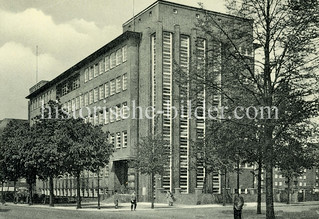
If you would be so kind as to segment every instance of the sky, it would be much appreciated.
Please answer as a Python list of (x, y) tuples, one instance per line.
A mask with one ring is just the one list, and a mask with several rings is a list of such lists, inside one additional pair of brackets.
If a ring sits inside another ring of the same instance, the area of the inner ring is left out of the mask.
[[(29, 88), (33, 86), (36, 82), (36, 46), (38, 46), (38, 80), (51, 80), (66, 70), (122, 33), (122, 24), (129, 19), (135, 14), (152, 4), (156, 0), (9, 0), (0, 0), (0, 96), (1, 100), (0, 115), (0, 120), (7, 118), (12, 118), (27, 119), (28, 115), (27, 108), (27, 101), (25, 98), (29, 93)], [(205, 8), (211, 10), (221, 12), (226, 12), (223, 0), (201, 0)], [(171, 0), (169, 1), (192, 6), (198, 6), (198, 0)]]

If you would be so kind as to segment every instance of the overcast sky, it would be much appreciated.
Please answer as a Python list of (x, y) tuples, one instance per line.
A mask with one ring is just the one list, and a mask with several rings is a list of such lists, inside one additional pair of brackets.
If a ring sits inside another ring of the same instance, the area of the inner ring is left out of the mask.
[[(133, 16), (133, 0), (13, 0), (0, 0), (0, 96), (1, 100), (0, 115), (0, 120), (4, 118), (18, 118), (27, 119), (27, 101), (24, 97), (28, 95), (29, 88), (35, 84), (36, 80), (36, 45), (38, 45), (38, 50), (39, 54), (38, 58), (39, 80), (51, 80), (61, 73), (110, 41), (122, 33), (122, 24)], [(206, 9), (222, 12), (225, 12), (223, 1), (217, 0), (202, 0)], [(135, 14), (152, 4), (156, 0), (135, 0), (134, 8)], [(185, 4), (193, 6), (198, 6), (198, 0), (170, 0), (174, 2)]]

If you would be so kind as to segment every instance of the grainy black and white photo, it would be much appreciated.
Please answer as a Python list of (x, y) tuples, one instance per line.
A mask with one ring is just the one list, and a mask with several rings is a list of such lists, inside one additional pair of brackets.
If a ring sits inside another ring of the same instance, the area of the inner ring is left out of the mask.
[(141, 218), (222, 219), (261, 218), (272, 219), (319, 218), (319, 0), (53, 0), (0, 0), (0, 184), (0, 218), (52, 219), (59, 218)]

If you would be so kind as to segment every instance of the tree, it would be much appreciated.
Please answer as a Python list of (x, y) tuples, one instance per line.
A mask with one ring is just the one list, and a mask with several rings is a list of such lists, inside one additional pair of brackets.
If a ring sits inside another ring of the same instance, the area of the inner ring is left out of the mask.
[(49, 205), (53, 207), (54, 205), (54, 196), (53, 179), (65, 173), (64, 157), (66, 152), (65, 147), (61, 147), (58, 143), (60, 138), (58, 130), (63, 119), (61, 111), (61, 105), (57, 102), (53, 101), (49, 101), (41, 110), (42, 117), (39, 117), (33, 126), (35, 136), (34, 141), (33, 147), (33, 151), (35, 151), (34, 157), (38, 170), (37, 172), (40, 179), (45, 180), (49, 179), (49, 183), (50, 197)]
[[(208, 40), (207, 45), (220, 45), (219, 49), (212, 46), (207, 51), (207, 62), (205, 68), (199, 69), (193, 68), (189, 74), (192, 78), (190, 81), (203, 86), (192, 86), (198, 94), (204, 88), (210, 95), (221, 94), (223, 105), (231, 104), (230, 110), (235, 106), (241, 106), (241, 98), (234, 93), (238, 88), (250, 96), (251, 104), (268, 110), (270, 118), (258, 119), (254, 126), (259, 128), (258, 132), (262, 147), (262, 159), (266, 172), (266, 218), (275, 218), (273, 200), (273, 185), (272, 172), (277, 160), (275, 152), (275, 143), (287, 129), (317, 114), (315, 105), (317, 101), (310, 95), (318, 93), (316, 69), (318, 69), (318, 58), (316, 45), (318, 38), (318, 23), (319, 9), (317, 1), (277, 0), (266, 0), (262, 1), (252, 0), (245, 0), (241, 1), (229, 0), (227, 5), (230, 13), (238, 17), (220, 18), (203, 10), (205, 17), (199, 20), (198, 27), (200, 34)], [(260, 48), (255, 52), (260, 58), (255, 60), (251, 57), (256, 44)], [(286, 103), (291, 98), (295, 99), (301, 108)], [(238, 121), (233, 122), (245, 124), (245, 121)], [(220, 67), (220, 71), (216, 70), (216, 66)], [(217, 77), (221, 73), (220, 81)], [(280, 119), (275, 118), (277, 114)], [(277, 112), (275, 107), (279, 108)]]
[(64, 156), (64, 164), (66, 168), (66, 172), (76, 177), (77, 185), (77, 208), (81, 208), (80, 181), (80, 176), (82, 171), (86, 170), (90, 171), (95, 171), (99, 168), (103, 167), (108, 163), (110, 155), (113, 153), (113, 146), (109, 143), (108, 138), (108, 134), (103, 132), (100, 126), (94, 126), (90, 124), (86, 123), (81, 119), (74, 119), (70, 119), (64, 120), (60, 123), (60, 126), (57, 132), (58, 136), (62, 136), (59, 139), (59, 147), (63, 147), (66, 152)]
[(28, 124), (21, 120), (11, 120), (4, 129), (1, 136), (0, 151), (1, 149), (1, 157), (0, 155), (1, 165), (2, 179), (5, 180), (14, 182), (14, 193), (16, 196), (16, 183), (21, 176), (23, 175), (24, 171), (24, 165), (22, 161), (23, 146), (27, 137)]
[(291, 129), (287, 130), (281, 135), (282, 137), (276, 141), (275, 149), (276, 153), (281, 155), (276, 164), (281, 171), (283, 175), (287, 180), (287, 204), (291, 203), (290, 202), (291, 183), (293, 179), (301, 175), (304, 171), (304, 169), (311, 169), (315, 164), (315, 157), (312, 153), (316, 152), (317, 148), (315, 145), (308, 141), (309, 124), (305, 123), (297, 125)]
[(155, 190), (154, 192), (155, 183), (154, 178), (156, 174), (163, 174), (166, 166), (169, 161), (169, 141), (163, 140), (163, 136), (159, 134), (149, 135), (141, 138), (137, 146), (137, 153), (133, 164), (140, 173), (150, 176), (151, 180), (151, 208), (154, 208), (154, 204)]

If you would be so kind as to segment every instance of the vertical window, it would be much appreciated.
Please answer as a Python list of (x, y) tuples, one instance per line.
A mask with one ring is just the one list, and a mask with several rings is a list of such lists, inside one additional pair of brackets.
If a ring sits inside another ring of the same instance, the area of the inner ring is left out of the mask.
[(120, 49), (116, 51), (116, 66), (120, 65), (122, 62), (122, 50)]
[(72, 106), (71, 101), (68, 101), (68, 112), (71, 112), (72, 108)]
[(90, 91), (89, 92), (89, 104), (92, 104), (94, 99), (92, 98), (94, 98), (93, 94), (93, 90), (92, 90)]
[(85, 69), (84, 74), (85, 80), (85, 84), (87, 82), (89, 77), (89, 73), (88, 69)]
[(108, 107), (106, 110), (105, 108), (104, 116), (104, 120), (105, 124), (108, 124), (110, 119), (110, 115)]
[(72, 112), (75, 111), (75, 106), (76, 108), (75, 103), (75, 99), (74, 97), (71, 101), (71, 110)]
[(127, 45), (125, 45), (122, 49), (122, 54), (123, 62), (126, 62), (127, 60)]
[(96, 64), (94, 66), (94, 77), (97, 77), (99, 74), (99, 66), (100, 65)]
[(115, 144), (114, 146), (115, 142), (115, 138), (114, 134), (111, 134), (110, 137), (110, 143), (114, 148)]
[(88, 93), (85, 93), (84, 96), (84, 106), (88, 106), (89, 102), (89, 100), (88, 102), (89, 97)]
[(127, 131), (123, 131), (122, 134), (123, 143), (123, 147), (127, 147), (128, 144)]
[(80, 108), (82, 108), (84, 103), (83, 100), (83, 95), (80, 95), (79, 100), (80, 103), (79, 104)]
[(99, 91), (98, 93), (98, 88), (95, 88), (94, 91), (94, 102), (97, 102), (99, 98), (98, 99)]
[(116, 80), (116, 93), (120, 93), (121, 91), (121, 77), (117, 77)]
[(116, 148), (121, 148), (121, 134), (122, 133), (118, 132), (116, 134)]
[(110, 69), (114, 68), (116, 65), (116, 54), (114, 53), (112, 53), (110, 57)]
[(103, 118), (103, 112), (102, 110), (99, 114), (99, 125), (103, 125), (104, 121), (103, 123), (104, 116)]
[(122, 112), (121, 113), (122, 119), (127, 119), (128, 117), (129, 107), (128, 109), (127, 102), (124, 102), (122, 105)]
[(122, 77), (122, 87), (123, 91), (127, 89), (127, 73), (125, 73)]
[(116, 117), (116, 109), (115, 111), (114, 107), (112, 107), (109, 109), (110, 113), (110, 123), (114, 122)]
[(99, 118), (97, 114), (92, 115), (94, 118), (94, 125), (98, 125), (99, 123)]
[(109, 83), (107, 83), (109, 82), (105, 83), (104, 88), (105, 94), (104, 92), (105, 96), (103, 97), (107, 98), (109, 95)]
[(104, 62), (102, 59), (99, 63), (99, 73), (102, 74), (103, 74), (104, 70)]
[(78, 110), (80, 107), (80, 97), (78, 97), (80, 96), (76, 97), (75, 109)]
[(116, 106), (116, 121), (122, 120), (121, 119), (121, 105), (119, 104), (117, 105)]
[(89, 80), (92, 80), (93, 78), (93, 73), (94, 69), (92, 65), (89, 69)]
[(111, 57), (107, 56), (105, 58), (105, 72), (110, 70), (110, 58)]
[(102, 125), (103, 125), (104, 121), (103, 122), (104, 118), (103, 112), (102, 110), (99, 114), (99, 124)]
[(115, 93), (115, 80), (111, 80), (110, 83), (110, 96), (114, 95)]
[(99, 88), (99, 98), (101, 101), (104, 97), (104, 87), (102, 84)]

